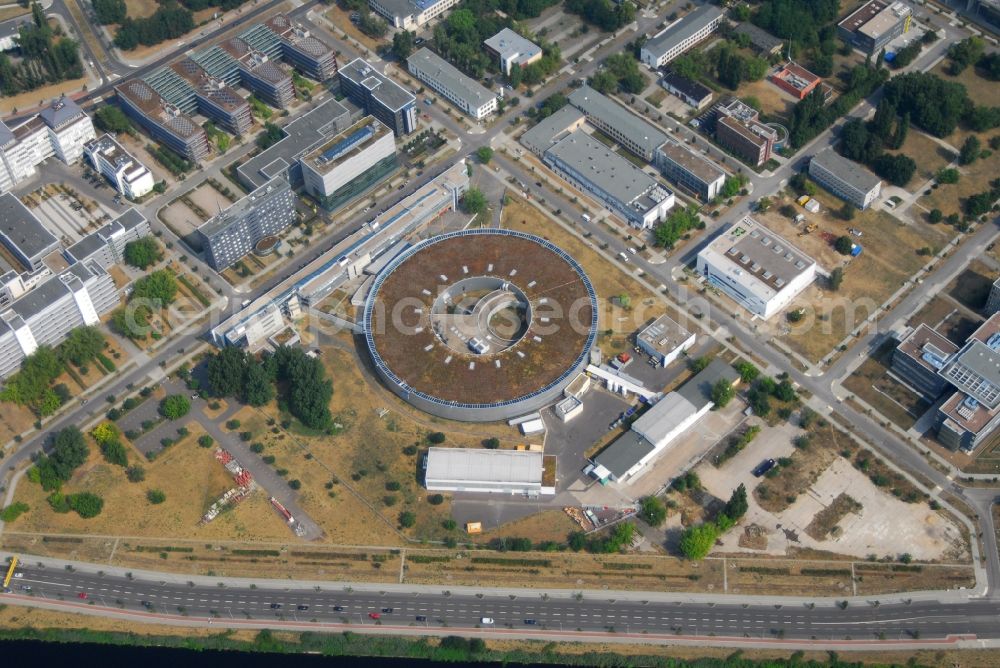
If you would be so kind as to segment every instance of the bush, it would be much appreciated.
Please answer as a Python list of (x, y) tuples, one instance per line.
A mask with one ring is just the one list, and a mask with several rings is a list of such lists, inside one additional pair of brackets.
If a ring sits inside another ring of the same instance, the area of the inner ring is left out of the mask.
[(440, 505), (444, 502), (444, 497), (440, 494), (434, 494), (429, 496), (427, 500), (430, 504), (435, 506)]
[(185, 416), (190, 411), (191, 405), (188, 397), (180, 394), (175, 394), (166, 397), (161, 401), (159, 409), (160, 413), (168, 419), (175, 420)]
[(146, 497), (149, 503), (155, 505), (162, 504), (166, 499), (166, 495), (162, 490), (156, 489), (151, 489), (147, 491)]
[(0, 521), (7, 523), (15, 521), (18, 517), (30, 509), (29, 505), (22, 502), (16, 502), (0, 510)]
[(100, 447), (104, 459), (110, 463), (124, 467), (128, 464), (127, 451), (120, 441), (113, 440), (103, 443)]
[(641, 499), (640, 504), (639, 516), (644, 521), (651, 526), (656, 527), (662, 525), (665, 520), (667, 515), (666, 508), (660, 499), (654, 496), (648, 496)]
[(400, 513), (398, 518), (399, 520), (399, 524), (404, 528), (409, 528), (414, 526), (416, 522), (416, 517), (414, 513), (410, 511), (405, 511)]
[(264, 444), (257, 442), (251, 445), (250, 448), (251, 451), (258, 454), (262, 453), (264, 450)]
[(499, 438), (494, 437), (484, 439), (482, 443), (485, 448), (491, 449), (495, 449), (499, 448), (500, 444)]
[(70, 509), (74, 510), (81, 518), (87, 519), (95, 517), (100, 514), (103, 508), (103, 499), (95, 494), (84, 492), (79, 494), (68, 495), (65, 497), (66, 503)]
[(301, 489), (301, 481), (297, 479), (293, 479), (288, 481), (288, 485), (291, 489), (296, 490)]
[(198, 443), (200, 447), (207, 448), (211, 447), (214, 443), (214, 439), (210, 435), (204, 434), (198, 438)]
[(400, 482), (394, 481), (388, 481), (385, 485), (385, 489), (388, 491), (396, 491), (400, 490), (401, 486)]
[(427, 441), (432, 444), (438, 445), (444, 443), (446, 439), (446, 435), (441, 432), (433, 432), (427, 435)]
[(227, 421), (225, 427), (230, 430), (233, 431), (240, 428), (241, 424), (240, 420), (236, 419), (232, 419)]

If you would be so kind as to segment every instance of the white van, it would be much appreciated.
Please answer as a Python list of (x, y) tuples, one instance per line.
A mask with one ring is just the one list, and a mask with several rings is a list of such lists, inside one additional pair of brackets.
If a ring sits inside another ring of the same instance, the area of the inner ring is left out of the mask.
[(591, 216), (588, 214), (585, 213), (581, 215), (584, 221), (589, 222), (591, 221)]
[(622, 262), (628, 262), (629, 260), (628, 256), (623, 252), (619, 252), (618, 255)]
[(636, 255), (638, 251), (637, 250), (636, 248), (632, 247), (628, 247), (628, 252), (633, 255)]
[(489, 617), (485, 617), (481, 618), (481, 624), (486, 625), (492, 625), (495, 623), (493, 618)]

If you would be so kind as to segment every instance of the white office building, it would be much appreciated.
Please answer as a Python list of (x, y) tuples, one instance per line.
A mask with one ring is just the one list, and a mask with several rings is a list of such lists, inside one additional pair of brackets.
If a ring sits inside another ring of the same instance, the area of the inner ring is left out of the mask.
[(369, 0), (369, 7), (376, 13), (383, 16), (394, 28), (414, 31), (458, 4), (459, 0)]
[(685, 16), (679, 19), (648, 40), (640, 51), (640, 60), (653, 69), (662, 67), (711, 34), (723, 22), (724, 16), (722, 9), (713, 5), (702, 5)]
[(124, 255), (127, 244), (152, 234), (148, 220), (136, 209), (130, 208), (119, 216), (96, 231), (88, 235), (63, 252), (69, 262), (84, 262), (95, 261), (102, 267), (106, 268), (114, 264), (124, 263)]
[(73, 164), (82, 157), (84, 144), (96, 136), (91, 120), (71, 98), (61, 97), (45, 109), (12, 128), (0, 121), (0, 192), (7, 191), (20, 182), (35, 175), (39, 164), (54, 156), (68, 164)]
[(664, 315), (659, 317), (652, 323), (640, 331), (636, 336), (636, 345), (654, 360), (658, 366), (665, 367), (675, 361), (685, 352), (694, 346), (696, 339), (696, 335), (690, 332), (668, 316)]
[(523, 68), (541, 59), (543, 55), (542, 49), (536, 44), (509, 28), (504, 28), (494, 36), (484, 41), (484, 45), (499, 61), (501, 71), (509, 75), (513, 66), (517, 65)]
[(710, 242), (697, 256), (697, 272), (752, 313), (766, 319), (783, 309), (815, 279), (817, 265), (814, 260), (751, 218), (747, 217)]
[(120, 194), (130, 200), (136, 200), (153, 191), (154, 183), (153, 176), (149, 169), (124, 150), (112, 135), (105, 134), (99, 138), (89, 141), (84, 147), (84, 152), (96, 170), (112, 183)]
[(320, 145), (300, 159), (305, 190), (329, 210), (334, 209), (377, 184), (397, 166), (393, 131), (372, 116), (367, 116), (330, 140)]
[(651, 229), (656, 223), (664, 220), (668, 211), (675, 203), (674, 193), (654, 178), (583, 131), (576, 130), (544, 152), (544, 162), (574, 185), (600, 200), (632, 226), (638, 229)]
[(809, 174), (815, 181), (835, 195), (862, 210), (866, 209), (879, 197), (881, 190), (881, 181), (876, 175), (860, 165), (838, 154), (831, 146), (811, 157), (809, 165)]
[(96, 262), (74, 264), (59, 274), (49, 278), (14, 301), (0, 312), (0, 378), (4, 378), (17, 371), (24, 359), (43, 345), (54, 346), (59, 344), (72, 329), (82, 326), (98, 324), (101, 316), (109, 312), (119, 304), (119, 296), (113, 278)]
[(480, 120), (497, 111), (497, 96), (477, 82), (425, 47), (410, 56), (407, 60), (409, 72), (426, 84), (472, 118)]

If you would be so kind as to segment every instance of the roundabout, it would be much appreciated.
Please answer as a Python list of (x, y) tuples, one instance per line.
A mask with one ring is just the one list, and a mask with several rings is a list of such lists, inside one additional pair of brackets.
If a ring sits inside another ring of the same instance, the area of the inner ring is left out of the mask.
[(506, 419), (535, 411), (559, 399), (563, 390), (587, 364), (597, 331), (597, 307), (595, 291), (582, 268), (564, 251), (541, 237), (509, 230), (479, 229), (450, 233), (427, 239), (401, 253), (377, 275), (365, 302), (362, 321), (366, 348), (382, 381), (400, 397), (424, 411), (437, 416), (464, 421), (489, 421)]

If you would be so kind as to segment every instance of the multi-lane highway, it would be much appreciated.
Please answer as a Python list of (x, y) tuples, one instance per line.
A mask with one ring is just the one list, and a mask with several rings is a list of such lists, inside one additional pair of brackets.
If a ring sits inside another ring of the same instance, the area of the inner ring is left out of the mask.
[(712, 602), (683, 596), (614, 592), (542, 592), (525, 589), (507, 589), (475, 594), (467, 591), (444, 591), (438, 587), (293, 583), (278, 580), (218, 581), (203, 578), (188, 582), (175, 575), (159, 581), (151, 574), (124, 575), (81, 570), (68, 571), (51, 561), (44, 569), (33, 563), (21, 568), (11, 583), (12, 592), (1, 598), (8, 601), (60, 607), (92, 614), (141, 616), (153, 622), (170, 623), (180, 617), (224, 627), (254, 622), (275, 626), (323, 624), (357, 628), (400, 628), (437, 633), (474, 629), (505, 631), (513, 629), (528, 635), (614, 633), (653, 636), (715, 636), (721, 638), (845, 643), (902, 640), (935, 643), (956, 635), (980, 640), (1000, 638), (999, 604), (981, 600), (946, 605), (934, 600), (904, 600), (897, 596), (881, 601), (854, 602), (846, 607), (830, 600), (741, 603), (731, 600)]

